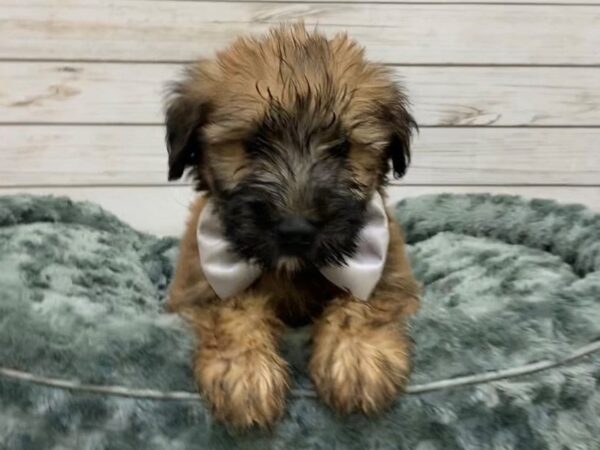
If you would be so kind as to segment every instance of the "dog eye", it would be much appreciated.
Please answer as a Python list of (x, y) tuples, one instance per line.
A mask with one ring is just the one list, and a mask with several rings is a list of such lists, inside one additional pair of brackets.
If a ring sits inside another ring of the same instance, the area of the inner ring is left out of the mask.
[(341, 157), (346, 157), (350, 148), (350, 143), (346, 140), (344, 138), (344, 140), (337, 143), (333, 146), (329, 148), (329, 152), (334, 156)]
[(251, 137), (242, 141), (243, 147), (247, 155), (252, 156), (257, 156), (265, 152), (265, 146), (263, 141), (259, 137), (255, 136), (251, 136)]
[(255, 139), (249, 139), (242, 142), (243, 147), (247, 154), (254, 154), (258, 153), (258, 147)]

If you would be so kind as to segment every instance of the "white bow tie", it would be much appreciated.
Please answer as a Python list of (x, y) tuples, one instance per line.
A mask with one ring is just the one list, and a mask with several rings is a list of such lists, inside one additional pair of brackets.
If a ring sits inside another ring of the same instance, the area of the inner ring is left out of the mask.
[[(332, 283), (361, 300), (367, 300), (373, 291), (381, 276), (385, 263), (389, 241), (388, 222), (382, 198), (376, 192), (367, 206), (366, 213), (366, 222), (359, 234), (357, 249), (353, 256), (346, 258), (345, 263), (339, 266), (327, 266), (319, 269), (322, 275)], [(220, 299), (226, 299), (240, 293), (253, 284), (260, 276), (263, 269), (259, 266), (244, 259), (233, 251), (224, 236), (222, 223), (215, 212), (213, 203), (209, 200), (202, 211), (198, 221), (197, 236), (201, 265), (206, 279)]]

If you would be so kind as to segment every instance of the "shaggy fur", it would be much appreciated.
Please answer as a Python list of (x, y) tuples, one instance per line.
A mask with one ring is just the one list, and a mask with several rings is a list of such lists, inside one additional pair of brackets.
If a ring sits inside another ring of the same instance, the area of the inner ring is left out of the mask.
[[(314, 399), (289, 396), (287, 412), (272, 432), (254, 432), (240, 436), (215, 423), (201, 402), (136, 400), (112, 396), (84, 394), (0, 378), (0, 448), (10, 450), (110, 450), (264, 449), (495, 450), (597, 450), (600, 446), (600, 355), (596, 354), (575, 364), (519, 378), (427, 394), (400, 397), (380, 418), (365, 418), (362, 414), (339, 418)], [(600, 217), (579, 206), (561, 206), (549, 201), (526, 201), (511, 197), (442, 195), (405, 200), (395, 208), (406, 233), (407, 246), (416, 276), (425, 283), (422, 310), (410, 321), (416, 344), (411, 383), (421, 383), (557, 357), (600, 337)], [(194, 350), (193, 334), (176, 315), (163, 313), (166, 285), (172, 275), (178, 241), (139, 234), (96, 206), (52, 197), (0, 197), (0, 365), (44, 375), (90, 383), (195, 392), (192, 362)], [(307, 368), (311, 352), (310, 327), (284, 333), (281, 354), (291, 368), (288, 381), (291, 388), (310, 387)]]
[[(279, 333), (285, 322), (294, 325), (316, 320), (311, 376), (322, 398), (339, 412), (378, 413), (387, 406), (406, 383), (410, 369), (410, 342), (403, 322), (418, 306), (418, 288), (405, 255), (403, 240), (392, 217), (389, 255), (382, 278), (367, 305), (339, 289), (318, 273), (320, 267), (341, 263), (354, 253), (369, 199), (384, 188), (391, 161), (397, 174), (403, 174), (408, 164), (411, 132), (415, 122), (405, 109), (406, 100), (385, 67), (365, 61), (362, 48), (343, 35), (328, 39), (299, 25), (277, 28), (265, 37), (240, 39), (213, 60), (203, 60), (188, 68), (183, 80), (173, 86), (166, 113), (170, 179), (180, 178), (187, 169), (197, 181), (198, 190), (205, 188), (223, 224), (226, 239), (240, 256), (263, 266), (263, 277), (233, 300), (219, 301), (208, 285), (201, 270), (195, 233), (198, 219), (206, 200), (198, 198), (191, 210), (170, 295), (170, 309), (182, 314), (192, 322), (200, 340), (195, 368), (198, 384), (216, 417), (236, 427), (269, 426), (284, 413), (288, 371), (277, 351)], [(291, 235), (286, 231), (300, 223), (305, 235)]]

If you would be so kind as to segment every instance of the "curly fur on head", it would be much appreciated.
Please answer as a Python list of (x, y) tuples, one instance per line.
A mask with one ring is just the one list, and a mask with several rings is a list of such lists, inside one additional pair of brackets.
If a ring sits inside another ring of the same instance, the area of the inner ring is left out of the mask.
[[(283, 267), (293, 269), (341, 262), (354, 251), (357, 234), (363, 224), (364, 207), (371, 194), (385, 185), (391, 159), (396, 176), (403, 175), (410, 161), (410, 137), (416, 125), (406, 108), (407, 100), (384, 66), (367, 62), (362, 48), (343, 34), (330, 39), (318, 33), (307, 31), (303, 25), (281, 26), (262, 38), (242, 38), (211, 60), (203, 60), (187, 68), (184, 78), (173, 85), (167, 108), (167, 140), (169, 152), (169, 179), (177, 179), (187, 171), (196, 179), (198, 189), (208, 189), (225, 224), (226, 235), (238, 253), (269, 268)], [(283, 252), (275, 230), (277, 225), (288, 216), (300, 216), (309, 220), (319, 231), (313, 246), (304, 254), (291, 258)]]

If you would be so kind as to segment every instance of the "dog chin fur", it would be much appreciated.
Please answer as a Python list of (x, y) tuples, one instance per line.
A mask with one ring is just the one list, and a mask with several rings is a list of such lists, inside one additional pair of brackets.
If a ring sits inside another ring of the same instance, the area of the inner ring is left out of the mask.
[(306, 266), (300, 258), (291, 256), (284, 256), (279, 258), (277, 262), (276, 270), (278, 274), (282, 275), (286, 275), (290, 276), (302, 270)]

